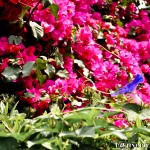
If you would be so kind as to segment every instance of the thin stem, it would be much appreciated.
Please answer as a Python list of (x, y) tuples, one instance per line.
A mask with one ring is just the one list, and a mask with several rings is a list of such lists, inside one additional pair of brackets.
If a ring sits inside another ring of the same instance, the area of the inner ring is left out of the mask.
[(112, 53), (112, 52), (108, 50), (104, 47), (102, 45), (96, 44), (102, 48), (104, 49), (102, 50), (104, 50), (115, 56), (120, 59), (120, 57), (114, 53)]
[(28, 17), (27, 21), (28, 23), (33, 14), (38, 5), (43, 1), (41, 0), (39, 0), (39, 1), (36, 5), (32, 10), (29, 17)]
[(12, 129), (10, 128), (9, 127), (5, 121), (2, 121), (2, 122), (7, 129), (12, 133), (13, 133)]
[(94, 90), (98, 92), (100, 92), (104, 94), (112, 94), (110, 93), (98, 90), (97, 89), (93, 81), (90, 79), (82, 75), (82, 73), (74, 67), (75, 70), (83, 77), (87, 79), (87, 80), (86, 79), (83, 83), (87, 81), (88, 81), (92, 83), (93, 84), (95, 89)]
[(20, 1), (19, 2), (20, 4), (33, 8), (33, 7), (26, 4)]

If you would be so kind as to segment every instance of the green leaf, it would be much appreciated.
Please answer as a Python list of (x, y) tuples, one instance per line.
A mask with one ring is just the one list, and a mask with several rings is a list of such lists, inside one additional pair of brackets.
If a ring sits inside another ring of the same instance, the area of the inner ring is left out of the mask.
[(112, 135), (116, 136), (117, 137), (118, 137), (123, 140), (127, 140), (127, 136), (126, 138), (125, 134), (122, 133), (122, 131), (117, 130), (115, 131), (109, 131), (105, 133), (104, 133), (99, 137), (106, 137)]
[(97, 39), (101, 39), (99, 40), (104, 39), (105, 39), (103, 32), (100, 31), (98, 34)]
[(13, 138), (0, 138), (0, 149), (3, 150), (16, 150), (18, 145), (17, 141)]
[(60, 70), (55, 74), (58, 76), (62, 78), (67, 78), (68, 76), (68, 72), (65, 70)]
[(66, 52), (65, 55), (73, 59), (74, 59), (75, 56), (70, 52)]
[(130, 134), (129, 138), (128, 136), (129, 140), (129, 143), (132, 143), (138, 141), (138, 134), (137, 133), (133, 134), (134, 133)]
[(46, 67), (47, 68), (43, 71), (51, 78), (55, 73), (55, 67), (53, 65), (49, 64), (47, 64)]
[(59, 6), (55, 4), (51, 4), (49, 7), (49, 10), (50, 8), (52, 15), (56, 18), (54, 19), (58, 20), (58, 16)]
[(97, 116), (98, 118), (99, 112), (99, 110), (93, 109), (91, 109), (88, 114), (89, 118), (89, 120), (94, 120)]
[(66, 114), (63, 116), (65, 120), (69, 122), (69, 123), (73, 123), (78, 122), (85, 121), (89, 119), (89, 111), (81, 111), (83, 112), (78, 112), (70, 113)]
[(15, 111), (16, 108), (19, 102), (20, 101), (16, 102), (16, 103), (11, 110), (10, 115), (10, 117), (14, 115)]
[(94, 92), (92, 96), (93, 100), (93, 104), (94, 106), (98, 105), (98, 104), (101, 100), (101, 95), (100, 94), (95, 92), (95, 94)]
[(53, 1), (51, 0), (42, 0), (42, 3), (44, 7), (45, 8), (49, 7), (52, 3), (53, 5)]
[(30, 98), (36, 97), (35, 96), (35, 95), (29, 92), (27, 92), (23, 94), (23, 97)]
[(83, 75), (86, 77), (88, 77), (90, 73), (88, 69), (87, 68), (83, 68)]
[(18, 45), (22, 43), (22, 39), (24, 39), (20, 36), (17, 36), (14, 41), (15, 44)]
[(127, 0), (122, 0), (122, 2), (123, 6), (127, 6), (129, 1)]
[(19, 141), (23, 142), (23, 141), (27, 139), (36, 132), (32, 130), (27, 132), (22, 133), (24, 132), (20, 133), (10, 133), (4, 132), (0, 132), (0, 137), (5, 138), (3, 137), (8, 137), (6, 138), (11, 137), (12, 137)]
[(127, 113), (127, 117), (129, 121), (136, 121), (137, 118), (139, 114), (132, 110), (129, 110), (125, 113)]
[(61, 132), (59, 135), (59, 137), (76, 137), (76, 136), (75, 132), (71, 131), (64, 131), (66, 132)]
[(18, 17), (21, 21), (22, 20), (24, 16), (25, 16), (28, 11), (28, 9), (31, 7), (27, 6), (22, 6), (22, 10)]
[(149, 143), (150, 143), (150, 137), (142, 134), (138, 134), (140, 137)]
[(108, 117), (116, 115), (122, 113), (118, 111), (119, 112), (115, 111), (111, 111), (111, 112), (106, 111), (106, 113), (105, 111), (103, 116), (104, 118), (108, 118)]
[(138, 113), (140, 112), (141, 106), (138, 105), (133, 103), (130, 103), (123, 105), (123, 108), (127, 114), (127, 116), (129, 121), (136, 121), (137, 118), (139, 114)]
[(150, 109), (143, 109), (140, 114), (139, 116), (141, 120), (150, 119)]
[(11, 67), (9, 66), (8, 68), (7, 66), (1, 74), (6, 78), (11, 81), (17, 79), (19, 75), (19, 74), (21, 71), (22, 70), (18, 67)]
[(43, 75), (40, 70), (37, 69), (36, 72), (37, 78), (40, 84), (44, 83), (46, 80), (46, 75)]
[(120, 139), (127, 140), (127, 137), (125, 136), (126, 135), (120, 132), (114, 131), (113, 130), (112, 135), (114, 135), (120, 138)]
[(8, 107), (9, 105), (7, 101), (6, 103), (4, 113), (4, 115), (8, 115)]
[(40, 139), (35, 141), (27, 141), (27, 145), (29, 149), (30, 148), (35, 145), (41, 144), (45, 142), (49, 141), (49, 139), (43, 138), (44, 139)]
[(4, 124), (0, 124), (0, 132), (5, 130), (5, 128)]
[(50, 150), (53, 150), (54, 148), (51, 143), (50, 140), (49, 142), (45, 142), (41, 144), (42, 146)]
[(8, 40), (9, 44), (13, 44), (14, 42), (14, 38), (15, 40), (16, 36), (12, 35), (10, 36), (9, 36)]
[(55, 52), (55, 58), (56, 64), (61, 66), (63, 69), (63, 64), (64, 64), (63, 60), (63, 56), (62, 55), (58, 50), (58, 48)]
[(146, 127), (136, 127), (132, 128), (130, 132), (136, 133), (140, 133), (148, 135), (150, 135), (150, 129), (149, 129)]
[(123, 22), (120, 21), (120, 19), (117, 19), (117, 24), (121, 27), (123, 27)]
[(44, 75), (40, 72), (42, 71), (36, 70), (36, 72), (37, 78), (40, 84), (44, 83), (46, 80), (46, 75)]
[(29, 76), (35, 65), (35, 62), (34, 61), (30, 61), (26, 63), (23, 67), (22, 74), (23, 76), (21, 77), (24, 77)]
[(133, 103), (128, 103), (124, 105), (123, 104), (123, 109), (127, 110), (131, 110), (137, 113), (139, 113), (141, 109), (141, 106), (138, 105)]
[(57, 143), (55, 139), (52, 139), (45, 138), (41, 139), (33, 141), (27, 141), (27, 145), (29, 149), (30, 147), (32, 149), (34, 145), (38, 145), (39, 147), (40, 144), (44, 147), (51, 150), (55, 150), (53, 149), (57, 150), (57, 147), (53, 144)]
[(74, 63), (76, 63), (79, 67), (84, 68), (85, 68), (85, 66), (82, 60), (74, 59)]
[(5, 107), (6, 107), (4, 103), (1, 101), (0, 104), (0, 114), (4, 115), (5, 113)]
[(79, 106), (79, 108), (82, 104), (82, 102), (81, 101), (73, 100), (71, 103), (72, 106)]
[(122, 104), (118, 103), (112, 103), (114, 102), (110, 103), (109, 105), (117, 110), (119, 109), (120, 111), (122, 109), (122, 105), (124, 104), (120, 103)]
[(97, 127), (90, 127), (86, 126), (84, 127), (83, 127), (79, 129), (78, 129), (74, 132), (78, 135), (76, 136), (83, 137), (94, 137), (95, 135), (95, 128)]
[(94, 120), (95, 125), (106, 128), (107, 126), (108, 128), (108, 123), (106, 122), (107, 121), (101, 118), (97, 118), (99, 119)]
[(13, 35), (9, 36), (8, 40), (10, 45), (11, 44), (15, 44), (18, 45), (22, 43), (22, 39), (24, 39), (20, 36), (16, 36)]
[(37, 69), (42, 70), (42, 69), (46, 69), (46, 61), (40, 58), (37, 58), (36, 61), (36, 65)]
[(141, 121), (139, 116), (137, 116), (136, 121), (136, 125), (137, 127), (141, 127), (142, 126)]
[(32, 30), (33, 36), (37, 39), (39, 39), (44, 36), (44, 32), (43, 27), (42, 27), (38, 24), (35, 22), (30, 21), (29, 24)]
[(13, 116), (9, 119), (12, 120), (18, 120), (23, 121), (25, 119), (26, 115), (25, 113), (19, 113), (15, 116)]

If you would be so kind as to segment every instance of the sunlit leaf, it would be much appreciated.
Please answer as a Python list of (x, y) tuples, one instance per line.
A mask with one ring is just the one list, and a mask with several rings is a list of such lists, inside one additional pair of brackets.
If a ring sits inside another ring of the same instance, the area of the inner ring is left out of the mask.
[(1, 74), (6, 78), (11, 81), (12, 80), (13, 80), (17, 79), (20, 73), (21, 73), (21, 69), (18, 67), (11, 67), (9, 66), (8, 68), (7, 66)]
[(22, 73), (22, 77), (24, 77), (29, 76), (35, 65), (35, 62), (34, 61), (30, 61), (28, 62), (23, 66)]
[(54, 19), (58, 20), (58, 16), (59, 6), (55, 4), (51, 4), (49, 7), (49, 10), (50, 8), (52, 15), (56, 18)]
[(136, 121), (136, 125), (137, 127), (141, 127), (142, 126), (141, 121), (139, 116), (137, 116)]
[(46, 61), (40, 58), (37, 58), (36, 61), (36, 66), (39, 70), (46, 69)]
[(118, 111), (113, 111), (109, 112), (108, 111), (104, 112), (103, 118), (104, 117), (105, 118), (116, 115), (122, 113), (120, 111), (116, 112)]
[(85, 66), (82, 60), (74, 59), (74, 63), (76, 63), (79, 67), (84, 68), (85, 68)]
[(114, 131), (108, 131), (108, 132), (101, 135), (100, 137), (106, 137), (112, 135), (113, 135), (120, 138), (120, 139), (127, 140), (127, 136), (126, 138), (125, 134), (118, 130)]
[(76, 137), (76, 136), (75, 132), (69, 131), (65, 131), (67, 132), (62, 132), (58, 135), (61, 137)]
[(150, 143), (150, 137), (142, 134), (139, 134), (139, 136), (147, 142)]
[(133, 127), (130, 132), (137, 133), (141, 133), (146, 135), (150, 135), (150, 129), (145, 127)]
[(141, 120), (150, 119), (150, 109), (143, 109), (140, 114), (139, 116)]
[(74, 132), (78, 135), (76, 136), (83, 137), (94, 137), (95, 135), (95, 128), (97, 127), (87, 127), (89, 126), (85, 127), (87, 126), (83, 127), (79, 129), (78, 129)]
[(30, 21), (29, 24), (32, 30), (33, 36), (37, 39), (41, 39), (39, 38), (43, 37), (44, 33), (43, 27), (42, 27), (38, 24), (35, 22)]
[(68, 76), (68, 72), (65, 70), (60, 70), (55, 74), (58, 76), (62, 78), (67, 78)]
[(52, 3), (53, 5), (53, 1), (51, 0), (42, 0), (42, 3), (44, 7), (45, 8), (49, 7)]
[(124, 105), (123, 104), (123, 109), (128, 110), (126, 111), (131, 110), (138, 113), (140, 111), (141, 107), (139, 105), (132, 103), (128, 103)]
[(46, 67), (46, 69), (44, 70), (47, 75), (51, 78), (55, 73), (55, 67), (53, 65), (49, 64), (47, 64)]
[(63, 60), (63, 56), (62, 55), (58, 50), (58, 48), (55, 52), (55, 58), (56, 64), (61, 66), (63, 69), (63, 64), (64, 64)]
[(43, 75), (40, 70), (37, 69), (36, 72), (37, 78), (40, 84), (43, 84), (46, 80), (46, 75)]

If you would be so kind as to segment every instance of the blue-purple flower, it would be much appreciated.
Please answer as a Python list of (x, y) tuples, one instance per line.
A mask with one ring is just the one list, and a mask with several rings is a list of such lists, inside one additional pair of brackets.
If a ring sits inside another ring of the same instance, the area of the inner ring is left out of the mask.
[(121, 88), (116, 92), (111, 94), (111, 96), (116, 96), (120, 94), (124, 94), (129, 93), (135, 90), (136, 88), (139, 84), (139, 83), (144, 82), (144, 78), (143, 75), (139, 74), (137, 74), (134, 80), (133, 80)]

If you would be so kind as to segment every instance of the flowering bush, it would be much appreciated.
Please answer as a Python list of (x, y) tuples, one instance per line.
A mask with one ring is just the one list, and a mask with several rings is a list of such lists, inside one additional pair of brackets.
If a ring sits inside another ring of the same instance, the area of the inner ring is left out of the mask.
[[(150, 95), (149, 89), (150, 89), (149, 81), (150, 69), (150, 52), (149, 48), (150, 44), (150, 21), (149, 14), (147, 10), (149, 2), (133, 0), (127, 1), (121, 0), (117, 1), (107, 0), (53, 0), (0, 0), (0, 59), (0, 94), (12, 94), (16, 96), (19, 101), (17, 108), (20, 112), (26, 112), (29, 118), (35, 117), (41, 115), (46, 111), (51, 112), (52, 107), (57, 105), (63, 114), (90, 107), (104, 106), (104, 111), (109, 111), (109, 113), (117, 109), (117, 103), (120, 110), (122, 106), (126, 107), (125, 103), (129, 103), (129, 111), (130, 105), (138, 109), (134, 112), (139, 113), (139, 105), (143, 106), (143, 112), (146, 108), (146, 113), (148, 112)], [(124, 113), (121, 113), (108, 116), (109, 122), (114, 126), (119, 128), (126, 128), (131, 126), (138, 122), (138, 118), (127, 117)], [(146, 116), (143, 120), (148, 123), (149, 116)]]

